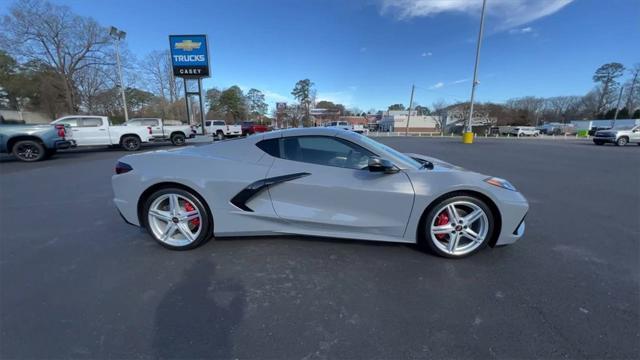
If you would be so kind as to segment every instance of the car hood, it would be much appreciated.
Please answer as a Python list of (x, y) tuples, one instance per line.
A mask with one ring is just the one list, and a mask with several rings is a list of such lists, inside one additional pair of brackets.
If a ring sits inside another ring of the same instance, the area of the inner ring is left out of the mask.
[(427, 161), (433, 164), (433, 169), (431, 170), (438, 171), (468, 171), (463, 168), (444, 161), (439, 159), (427, 156), (421, 154), (411, 153), (405, 153), (405, 155), (409, 156), (420, 161), (420, 160)]

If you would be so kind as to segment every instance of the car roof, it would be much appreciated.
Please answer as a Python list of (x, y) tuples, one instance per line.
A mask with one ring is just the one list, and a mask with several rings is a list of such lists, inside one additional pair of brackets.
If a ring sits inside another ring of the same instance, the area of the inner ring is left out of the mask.
[(278, 138), (282, 137), (301, 136), (334, 136), (340, 131), (347, 131), (336, 128), (316, 127), (310, 127), (308, 128), (294, 128), (271, 131), (271, 132), (264, 133), (264, 139)]

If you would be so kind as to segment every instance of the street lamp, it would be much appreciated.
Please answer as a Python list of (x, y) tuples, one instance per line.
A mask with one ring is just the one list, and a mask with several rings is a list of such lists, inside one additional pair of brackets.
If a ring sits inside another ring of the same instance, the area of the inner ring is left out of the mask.
[(470, 109), (468, 121), (466, 123), (463, 132), (463, 143), (468, 144), (474, 143), (473, 142), (472, 121), (473, 117), (474, 101), (476, 86), (480, 83), (477, 79), (477, 75), (483, 32), (484, 23), (484, 19), (486, 4), (486, 0), (483, 0), (482, 10), (481, 11), (480, 28), (478, 36), (476, 52), (476, 57), (474, 67), (474, 71), (472, 87), (470, 102)]
[(126, 32), (120, 30), (113, 26), (111, 26), (109, 31), (109, 35), (114, 39), (116, 51), (117, 71), (118, 69), (119, 82), (123, 104), (125, 118), (125, 122), (129, 121), (128, 120), (128, 114), (125, 93), (124, 85), (122, 75), (120, 58), (119, 49), (119, 44), (120, 40), (123, 40), (126, 36)]

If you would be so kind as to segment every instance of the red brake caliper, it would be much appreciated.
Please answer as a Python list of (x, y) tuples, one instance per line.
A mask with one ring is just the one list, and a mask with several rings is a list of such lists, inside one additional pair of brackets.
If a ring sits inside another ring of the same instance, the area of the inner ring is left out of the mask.
[[(445, 225), (449, 223), (449, 219), (448, 212), (445, 210), (439, 214), (436, 218), (436, 224), (434, 225), (438, 226)], [(438, 234), (434, 235), (440, 240), (444, 238), (447, 234)]]
[[(189, 212), (194, 211), (196, 210), (194, 206), (190, 203), (186, 201), (185, 201), (184, 205), (185, 211)], [(200, 220), (199, 218), (195, 218), (189, 222), (192, 226), (196, 227), (196, 226), (200, 225)]]

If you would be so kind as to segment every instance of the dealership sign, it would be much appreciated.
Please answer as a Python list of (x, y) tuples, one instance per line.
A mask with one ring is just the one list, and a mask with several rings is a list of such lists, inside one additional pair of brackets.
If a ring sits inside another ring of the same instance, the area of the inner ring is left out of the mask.
[(207, 39), (207, 35), (169, 35), (171, 58), (174, 76), (196, 78), (207, 77), (210, 75), (209, 68), (209, 57)]

